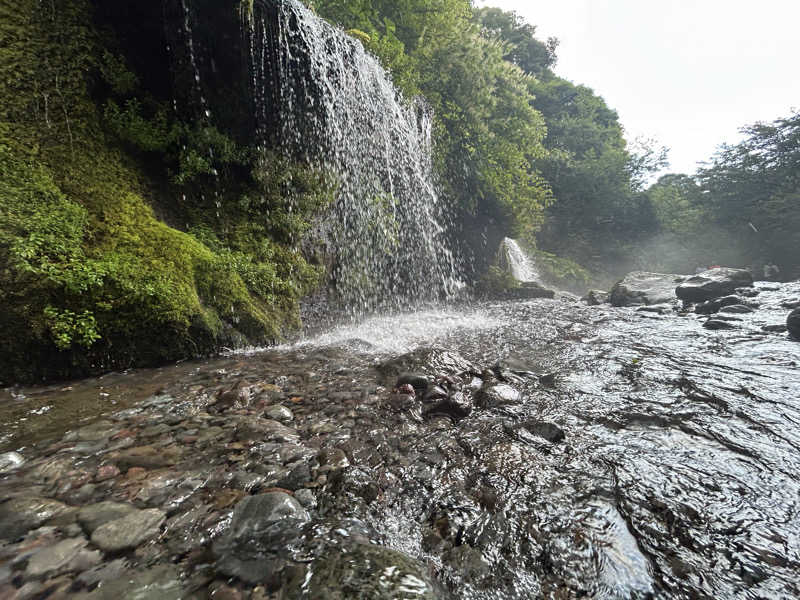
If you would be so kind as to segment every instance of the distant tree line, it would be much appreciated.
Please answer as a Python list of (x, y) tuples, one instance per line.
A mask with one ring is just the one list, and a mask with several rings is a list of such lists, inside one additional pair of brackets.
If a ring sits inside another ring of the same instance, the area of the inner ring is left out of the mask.
[(776, 264), (784, 274), (796, 273), (800, 260), (800, 218), (800, 126), (797, 114), (770, 124), (759, 124), (746, 128), (747, 139), (739, 145), (722, 147), (710, 166), (694, 175), (668, 174), (647, 189), (647, 179), (666, 165), (666, 150), (648, 141), (633, 148), (626, 141), (617, 113), (589, 88), (554, 75), (558, 40), (537, 40), (535, 26), (524, 21), (519, 15), (496, 8), (473, 8), (468, 0), (313, 0), (313, 7), (322, 16), (347, 28), (380, 58), (406, 96), (423, 94), (436, 114), (436, 159), (443, 192), (452, 202), (466, 253), (483, 241), (475, 256), (474, 270), (484, 269), (498, 236), (511, 233), (530, 246), (568, 258), (588, 268), (603, 282), (631, 269), (691, 271), (698, 267), (721, 263), (744, 266)]
[(800, 111), (787, 117), (778, 119), (771, 123), (757, 123), (742, 129), (745, 139), (737, 145), (722, 145), (708, 167), (701, 169), (693, 176), (674, 174), (663, 176), (647, 191), (648, 199), (654, 208), (664, 243), (671, 242), (675, 251), (664, 257), (673, 269), (687, 269), (693, 264), (726, 264), (751, 267), (761, 275), (764, 264), (779, 267), (779, 278), (800, 278)]

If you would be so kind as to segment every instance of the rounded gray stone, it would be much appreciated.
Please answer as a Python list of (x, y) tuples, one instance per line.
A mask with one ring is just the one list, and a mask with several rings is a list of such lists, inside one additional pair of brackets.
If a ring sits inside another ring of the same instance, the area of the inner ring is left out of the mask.
[(113, 553), (135, 548), (155, 537), (160, 533), (160, 527), (167, 516), (159, 509), (148, 509), (134, 512), (122, 518), (103, 524), (94, 531), (91, 538), (92, 543), (105, 552)]

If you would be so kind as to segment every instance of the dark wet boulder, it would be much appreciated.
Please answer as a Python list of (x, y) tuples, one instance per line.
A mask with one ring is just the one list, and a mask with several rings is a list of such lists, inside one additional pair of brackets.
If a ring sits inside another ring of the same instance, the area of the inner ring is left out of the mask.
[(596, 306), (604, 304), (609, 302), (610, 297), (610, 293), (605, 291), (597, 290), (589, 290), (580, 300), (590, 306)]
[(698, 314), (713, 314), (719, 312), (721, 308), (734, 305), (741, 304), (742, 302), (741, 298), (735, 295), (731, 295), (706, 301), (696, 306), (694, 311)]
[(418, 392), (424, 392), (427, 388), (430, 382), (428, 377), (426, 375), (417, 373), (404, 373), (399, 376), (396, 384), (396, 388), (400, 388), (404, 385), (410, 385)]
[(710, 319), (703, 324), (703, 327), (710, 330), (728, 330), (738, 328), (734, 324), (726, 320), (718, 319)]
[(236, 577), (249, 584), (265, 583), (274, 584), (286, 565), (285, 556), (287, 547), (302, 535), (302, 527), (310, 518), (304, 507), (292, 496), (283, 492), (271, 492), (255, 496), (247, 496), (236, 505), (230, 524), (222, 536), (214, 543), (213, 550), (218, 558), (217, 571), (229, 577)]
[(786, 325), (789, 332), (795, 339), (800, 340), (800, 308), (794, 310), (788, 315)]
[(748, 270), (720, 267), (706, 271), (685, 280), (675, 289), (675, 294), (682, 300), (689, 302), (701, 302), (733, 294), (739, 288), (753, 286), (753, 276)]
[(613, 286), (610, 293), (609, 300), (612, 305), (619, 307), (647, 305), (661, 304), (675, 301), (675, 286), (686, 280), (684, 276), (673, 274), (665, 274), (646, 272), (631, 272)]
[(293, 600), (308, 598), (327, 600), (363, 599), (376, 600), (436, 600), (439, 596), (428, 576), (426, 567), (406, 554), (384, 547), (365, 543), (353, 545), (345, 550), (337, 548), (325, 553), (310, 565), (307, 572), (299, 573), (289, 588), (288, 597)]

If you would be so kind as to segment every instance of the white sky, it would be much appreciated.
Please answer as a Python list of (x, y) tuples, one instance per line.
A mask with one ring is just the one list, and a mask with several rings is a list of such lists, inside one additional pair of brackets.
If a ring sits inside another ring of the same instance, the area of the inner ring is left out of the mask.
[(670, 148), (670, 167), (666, 171), (694, 173), (698, 162), (708, 161), (720, 143), (740, 141), (739, 127), (761, 120), (770, 121), (790, 114), (792, 108), (800, 107), (800, 0), (486, 0), (477, 4), (516, 11), (537, 28), (537, 37), (543, 40), (553, 35), (559, 39), (557, 75), (594, 89), (619, 115), (629, 141), (639, 136), (656, 138), (660, 144)]

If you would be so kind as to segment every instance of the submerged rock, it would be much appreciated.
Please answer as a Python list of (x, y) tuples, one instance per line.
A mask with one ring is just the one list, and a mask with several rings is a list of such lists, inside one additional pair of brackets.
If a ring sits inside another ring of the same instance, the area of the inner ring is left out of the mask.
[(787, 319), (786, 326), (790, 334), (796, 339), (800, 340), (800, 308), (794, 310), (788, 315)]
[(742, 302), (738, 296), (733, 295), (706, 301), (697, 305), (694, 310), (698, 314), (713, 314), (719, 312), (724, 307), (741, 304)]
[(481, 408), (494, 408), (511, 404), (515, 404), (520, 402), (522, 397), (520, 392), (515, 388), (507, 384), (499, 383), (488, 383), (481, 388), (475, 395), (476, 405)]
[(0, 475), (13, 471), (23, 465), (25, 461), (24, 457), (18, 453), (13, 451), (0, 454)]
[(609, 300), (612, 305), (619, 307), (661, 304), (675, 301), (675, 286), (679, 284), (685, 280), (685, 276), (674, 274), (665, 274), (646, 272), (633, 272), (628, 274), (620, 281), (615, 284), (610, 292)]
[(159, 534), (161, 525), (165, 520), (166, 516), (160, 509), (147, 509), (145, 510), (138, 510), (123, 517), (106, 523), (98, 527), (91, 536), (92, 543), (105, 552), (117, 552), (135, 548)]
[(746, 314), (754, 312), (753, 308), (749, 306), (741, 304), (736, 304), (728, 306), (722, 307), (720, 310), (721, 313), (738, 314)]
[(675, 289), (675, 294), (682, 300), (689, 302), (701, 302), (733, 294), (737, 288), (753, 286), (753, 278), (751, 273), (746, 270), (720, 267), (706, 271), (685, 280)]
[(44, 498), (26, 498), (14, 498), (0, 505), (0, 539), (13, 540), (22, 536), (29, 531), (38, 527), (53, 519), (70, 511), (70, 507), (58, 501)]
[(608, 303), (610, 298), (610, 293), (600, 290), (591, 290), (580, 299), (584, 302), (590, 306), (597, 306), (603, 304)]
[(118, 576), (102, 579), (102, 584), (91, 592), (79, 597), (87, 600), (120, 600), (124, 599), (139, 600), (180, 600), (191, 596), (182, 587), (180, 574), (177, 567), (173, 565), (158, 565), (143, 571), (129, 571), (117, 568)]
[[(41, 549), (31, 556), (28, 562), (25, 573), (29, 577), (40, 577), (66, 570), (70, 570), (70, 563), (80, 563), (78, 559), (81, 552), (87, 545), (88, 541), (82, 537), (61, 540), (54, 545)], [(92, 556), (87, 558), (94, 563), (85, 565), (89, 568), (100, 561), (99, 553), (95, 551)]]
[(104, 501), (99, 503), (83, 507), (79, 511), (77, 515), (78, 522), (89, 536), (98, 528), (106, 523), (120, 519), (138, 511), (138, 509), (132, 505), (110, 501)]
[(426, 417), (441, 416), (445, 416), (449, 417), (455, 421), (462, 419), (470, 415), (472, 411), (472, 401), (469, 395), (456, 391), (443, 398), (434, 399), (423, 407), (423, 413)]
[(727, 320), (717, 319), (710, 319), (703, 324), (703, 327), (710, 330), (725, 330), (736, 329), (737, 327), (732, 323)]
[(552, 443), (559, 443), (565, 439), (565, 432), (557, 425), (551, 422), (536, 420), (530, 420), (520, 425), (530, 433), (546, 440)]
[(478, 373), (481, 371), (476, 366), (457, 354), (437, 347), (425, 347), (389, 360), (378, 365), (378, 369), (385, 377), (393, 379), (403, 373), (424, 373), (433, 375), (448, 374)]
[(427, 574), (424, 566), (407, 555), (391, 549), (370, 544), (356, 544), (344, 551), (337, 549), (328, 552), (310, 565), (308, 571), (295, 579), (289, 588), (289, 599), (296, 600), (310, 598), (324, 600), (368, 599), (373, 600), (435, 600), (439, 597)]
[(293, 496), (283, 492), (270, 492), (259, 495), (246, 497), (236, 505), (231, 522), (226, 532), (214, 545), (214, 553), (218, 556), (217, 571), (230, 577), (236, 577), (249, 584), (275, 583), (286, 563), (286, 547), (300, 536), (302, 526), (311, 518), (305, 508)]

